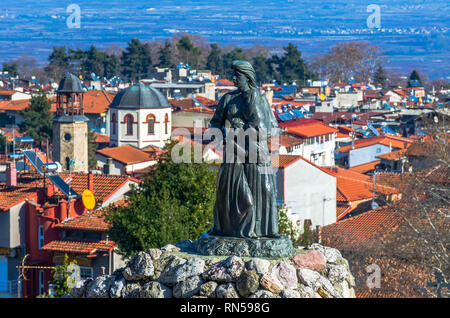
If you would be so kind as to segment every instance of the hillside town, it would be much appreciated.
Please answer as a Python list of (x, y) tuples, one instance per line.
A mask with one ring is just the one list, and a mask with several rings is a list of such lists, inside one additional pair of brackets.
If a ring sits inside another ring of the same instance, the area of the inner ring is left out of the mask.
[[(52, 290), (52, 268), (62, 264), (66, 255), (79, 266), (82, 280), (112, 273), (126, 263), (118, 242), (110, 238), (109, 223), (103, 213), (110, 206), (127, 207), (132, 190), (148, 182), (147, 176), (153, 174), (170, 141), (200, 147), (203, 161), (216, 168), (223, 160), (221, 148), (208, 147), (209, 140), (201, 136), (207, 129), (222, 96), (237, 89), (233, 81), (210, 70), (199, 70), (181, 62), (173, 67), (155, 67), (138, 80), (92, 76), (88, 79), (74, 72), (59, 73), (60, 81), (42, 84), (35, 78), (23, 78), (3, 72), (0, 76), (0, 170), (0, 297), (36, 297)], [(440, 160), (433, 144), (448, 145), (449, 89), (444, 87), (425, 88), (419, 80), (410, 77), (405, 86), (382, 87), (372, 81), (360, 82), (353, 80), (332, 83), (328, 81), (310, 79), (301, 84), (270, 81), (260, 84), (260, 92), (266, 96), (278, 124), (279, 133), (270, 144), (271, 157), (277, 180), (277, 203), (300, 238), (309, 235), (310, 243), (321, 243), (339, 249), (349, 260), (352, 272), (357, 280), (355, 290), (356, 297), (433, 297), (437, 290), (426, 283), (435, 281), (435, 272), (425, 266), (420, 269), (403, 257), (375, 258), (371, 261), (383, 270), (382, 288), (368, 288), (366, 282), (366, 263), (360, 263), (349, 256), (359, 254), (365, 259), (384, 237), (395, 237), (405, 219), (395, 211), (398, 201), (405, 205), (404, 199), (414, 197), (403, 176), (419, 174), (448, 189), (448, 161)], [(50, 102), (52, 133), (40, 140), (25, 129), (29, 116), (26, 112), (33, 100), (43, 93)], [(94, 195), (96, 205), (87, 209), (85, 189)], [(30, 266), (25, 272), (19, 266)]]

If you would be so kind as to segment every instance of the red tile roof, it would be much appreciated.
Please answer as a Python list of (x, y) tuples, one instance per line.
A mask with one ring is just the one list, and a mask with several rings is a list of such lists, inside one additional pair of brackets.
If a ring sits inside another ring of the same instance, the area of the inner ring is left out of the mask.
[(97, 143), (109, 143), (110, 141), (110, 137), (106, 135), (94, 132), (94, 136), (96, 144)]
[[(93, 191), (96, 201), (101, 202), (105, 201), (123, 185), (128, 181), (138, 182), (139, 181), (128, 176), (122, 175), (93, 174)], [(72, 180), (70, 183), (71, 188), (73, 188), (77, 193), (81, 194), (84, 190), (88, 189), (88, 174), (72, 174)], [(66, 174), (60, 174), (63, 179), (66, 179), (70, 175)]]
[(105, 157), (110, 157), (115, 160), (127, 165), (138, 163), (145, 162), (153, 160), (153, 158), (147, 153), (129, 145), (122, 145), (124, 146), (104, 148), (95, 152)]
[[(328, 171), (336, 177), (337, 187), (336, 200), (339, 202), (343, 202), (348, 203), (365, 200), (370, 200), (373, 196), (373, 183), (371, 177), (354, 171), (337, 167), (328, 167), (323, 169)], [(376, 195), (380, 193), (387, 195), (397, 193), (396, 189), (392, 187), (381, 185), (376, 183), (375, 191)]]
[[(395, 136), (388, 134), (381, 136), (377, 136), (369, 138), (361, 139), (355, 141), (354, 149), (362, 148), (370, 146), (377, 144), (381, 144), (386, 146), (390, 146), (394, 148), (407, 149), (414, 141), (408, 138)], [(352, 145), (341, 147), (336, 150), (342, 153), (347, 152), (353, 149)]]
[(16, 92), (13, 90), (0, 90), (0, 95), (6, 96), (4, 95), (6, 95), (10, 96), (14, 94)]
[(69, 220), (63, 223), (56, 225), (57, 228), (66, 229), (82, 230), (95, 231), (105, 231), (109, 228), (102, 213), (99, 209), (91, 212), (87, 212), (79, 216), (74, 219)]
[(401, 150), (394, 151), (384, 154), (377, 156), (377, 158), (389, 160), (398, 160), (402, 158), (406, 157), (406, 149), (399, 149)]
[(25, 109), (29, 106), (30, 102), (29, 98), (28, 100), (5, 101), (0, 101), (0, 110), (9, 111), (20, 111)]
[[(185, 111), (192, 112), (209, 113), (213, 114), (214, 110), (210, 108), (203, 104), (206, 107), (196, 106), (193, 98), (188, 98), (184, 99), (170, 99), (169, 102), (173, 107), (180, 107), (184, 109), (180, 110), (174, 110), (174, 113), (179, 112)], [(194, 98), (197, 99), (202, 104), (202, 100), (201, 102), (198, 97)], [(212, 100), (207, 99), (210, 101)], [(211, 102), (208, 103), (211, 104)]]
[(354, 250), (362, 247), (366, 248), (372, 246), (372, 244), (387, 233), (398, 227), (401, 223), (401, 217), (395, 212), (386, 207), (383, 207), (365, 212), (358, 215), (323, 227), (322, 230), (322, 241), (323, 245), (336, 248), (340, 250)]
[[(12, 141), (13, 139), (13, 132), (12, 130), (13, 129), (9, 130), (5, 132), (4, 132), (3, 136), (9, 140), (7, 141)], [(14, 136), (15, 138), (20, 137), (22, 137), (22, 135), (17, 128), (14, 128)]]
[(286, 128), (286, 132), (303, 138), (307, 138), (317, 136), (334, 133), (338, 131), (338, 130), (334, 128), (317, 121), (295, 121), (294, 123), (290, 123), (287, 127), (282, 127), (287, 125), (280, 124), (279, 127)]
[(332, 166), (334, 167), (324, 167), (324, 169), (328, 170), (336, 175), (336, 177), (345, 177), (361, 181), (371, 181), (372, 179), (371, 177), (358, 172), (352, 171), (348, 169), (343, 168), (336, 166)]
[(350, 168), (349, 169), (355, 172), (361, 173), (365, 173), (374, 170), (376, 165), (380, 164), (381, 160), (378, 160), (356, 166), (354, 166)]
[[(284, 134), (280, 134), (278, 137), (278, 142), (280, 146), (284, 146), (286, 148), (292, 147), (296, 145), (299, 145), (303, 143), (302, 139), (295, 136), (288, 135)], [(271, 151), (279, 150), (271, 147), (275, 147), (275, 142), (274, 140), (272, 145), (272, 141), (269, 137), (268, 144), (270, 152)]]
[[(277, 155), (272, 155), (271, 158), (273, 167), (276, 168), (281, 168), (283, 169), (295, 162), (301, 159), (302, 159), (302, 157), (297, 155), (281, 155), (275, 156)], [(278, 160), (277, 158), (275, 157), (278, 157)]]
[(113, 241), (83, 241), (61, 240), (55, 240), (43, 246), (42, 250), (46, 251), (71, 253), (78, 254), (93, 254), (97, 252), (107, 252), (113, 250), (117, 244)]
[(232, 81), (225, 79), (221, 79), (216, 82), (216, 86), (234, 86), (234, 83)]
[(28, 198), (30, 199), (36, 197), (36, 190), (34, 187), (24, 186), (19, 183), (16, 187), (6, 187), (3, 182), (0, 186), (0, 211), (8, 211), (12, 207), (22, 202)]

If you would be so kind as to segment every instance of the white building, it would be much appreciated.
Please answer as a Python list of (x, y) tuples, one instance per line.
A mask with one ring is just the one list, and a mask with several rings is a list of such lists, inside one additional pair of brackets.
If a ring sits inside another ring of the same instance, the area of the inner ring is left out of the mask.
[(336, 107), (340, 109), (344, 108), (351, 108), (359, 106), (359, 103), (363, 101), (363, 91), (359, 91), (357, 92), (340, 92), (336, 93)]
[(139, 84), (129, 87), (119, 92), (111, 103), (109, 110), (109, 119), (110, 125), (109, 129), (111, 146), (121, 146), (127, 144), (140, 149), (152, 145), (162, 148), (170, 138), (172, 121), (171, 116), (171, 106), (166, 98), (156, 88), (140, 83)]
[(302, 138), (303, 143), (294, 154), (298, 154), (307, 159), (320, 166), (334, 166), (334, 159), (335, 141), (337, 129), (324, 124), (318, 121), (308, 119), (302, 121), (290, 123), (284, 125), (280, 124), (287, 134)]
[(311, 220), (313, 227), (327, 225), (336, 222), (336, 178), (332, 174), (300, 156), (288, 155), (271, 156), (273, 165), (276, 170), (277, 186), (277, 202), (288, 210), (288, 215), (292, 222), (302, 229), (304, 220)]

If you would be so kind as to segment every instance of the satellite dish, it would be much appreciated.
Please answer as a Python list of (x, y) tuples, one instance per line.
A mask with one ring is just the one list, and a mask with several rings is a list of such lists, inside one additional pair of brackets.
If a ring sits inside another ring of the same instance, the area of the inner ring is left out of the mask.
[(93, 194), (90, 190), (84, 190), (82, 194), (82, 201), (85, 208), (89, 210), (93, 210), (95, 207), (95, 198)]
[(323, 100), (321, 101), (325, 100), (325, 96), (322, 92), (320, 95), (320, 100)]

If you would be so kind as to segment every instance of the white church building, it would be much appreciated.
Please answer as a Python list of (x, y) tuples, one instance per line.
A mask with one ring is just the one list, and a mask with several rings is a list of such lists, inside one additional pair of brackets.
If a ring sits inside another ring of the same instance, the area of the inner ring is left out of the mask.
[(172, 121), (171, 114), (171, 106), (166, 98), (156, 88), (140, 83), (120, 91), (115, 97), (109, 107), (109, 125), (110, 147), (116, 147), (128, 144), (140, 149), (153, 145), (162, 148), (170, 138)]

